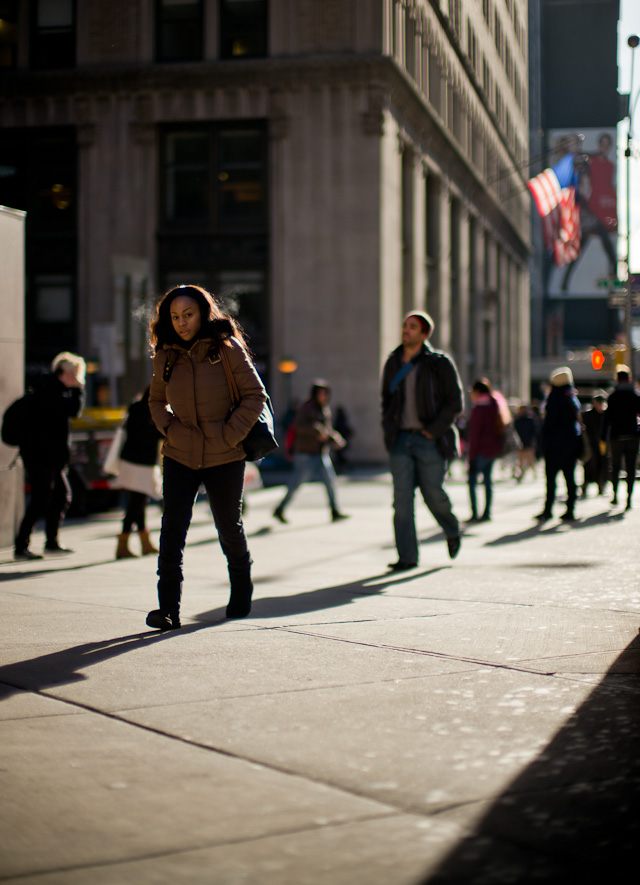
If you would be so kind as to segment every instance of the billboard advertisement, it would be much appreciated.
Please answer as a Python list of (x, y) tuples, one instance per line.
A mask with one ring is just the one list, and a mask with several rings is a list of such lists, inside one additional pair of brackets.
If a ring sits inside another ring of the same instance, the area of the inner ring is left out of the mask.
[(550, 166), (554, 166), (567, 153), (574, 154), (574, 168), (577, 175), (577, 199), (580, 211), (581, 250), (576, 260), (562, 268), (552, 267), (548, 283), (548, 294), (552, 297), (607, 297), (607, 278), (615, 279), (617, 275), (617, 235), (618, 225), (616, 183), (616, 141), (617, 133), (615, 127), (577, 130), (553, 130), (549, 131)]

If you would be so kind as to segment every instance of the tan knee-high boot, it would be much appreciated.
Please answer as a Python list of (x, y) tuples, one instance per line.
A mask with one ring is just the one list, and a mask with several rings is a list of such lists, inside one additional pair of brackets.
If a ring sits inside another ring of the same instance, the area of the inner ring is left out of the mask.
[(128, 542), (130, 533), (126, 532), (127, 533), (121, 533), (118, 537), (118, 541), (116, 553), (116, 559), (131, 558), (136, 558), (136, 556), (128, 547)]
[(142, 555), (157, 554), (159, 551), (153, 544), (150, 539), (148, 530), (140, 530), (139, 533), (141, 544), (142, 551)]

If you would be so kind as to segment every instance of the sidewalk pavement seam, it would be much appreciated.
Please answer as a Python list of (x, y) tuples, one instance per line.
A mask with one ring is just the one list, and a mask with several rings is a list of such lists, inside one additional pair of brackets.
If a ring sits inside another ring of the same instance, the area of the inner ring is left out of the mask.
[[(413, 805), (396, 803), (387, 800), (382, 801), (374, 791), (357, 790), (350, 786), (326, 778), (322, 778), (282, 765), (241, 754), (176, 734), (170, 733), (160, 728), (132, 720), (121, 714), (100, 709), (81, 702), (60, 697), (52, 693), (28, 690), (32, 694), (64, 704), (135, 729), (150, 733), (173, 742), (228, 758), (244, 764), (283, 774), (296, 780), (325, 787), (341, 794), (367, 800), (387, 810), (375, 815), (365, 816), (361, 819), (391, 818), (403, 814), (417, 815), (427, 820), (433, 814)], [(478, 798), (453, 805), (473, 805), (484, 800)], [(302, 831), (324, 829), (326, 824), (322, 823), (312, 827), (305, 827)], [(263, 833), (258, 839), (266, 838), (272, 835)], [(340, 823), (350, 823), (352, 819)], [(225, 841), (217, 844), (227, 844)], [(255, 841), (248, 839), (243, 841)]]

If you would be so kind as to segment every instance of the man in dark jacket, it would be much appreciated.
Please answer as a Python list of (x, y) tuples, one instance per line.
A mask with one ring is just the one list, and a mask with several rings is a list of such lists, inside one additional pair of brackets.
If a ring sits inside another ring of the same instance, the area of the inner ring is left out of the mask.
[(450, 558), (455, 558), (460, 548), (459, 522), (453, 512), (451, 502), (444, 489), (447, 462), (457, 454), (458, 442), (455, 420), (463, 411), (463, 394), (456, 367), (450, 357), (426, 344), (434, 328), (433, 318), (419, 309), (406, 315), (403, 323), (402, 344), (391, 353), (384, 367), (382, 382), (382, 422), (386, 447), (390, 454), (390, 465), (394, 488), (394, 529), (398, 560), (389, 567), (394, 571), (403, 571), (416, 567), (419, 558), (414, 509), (415, 487), (419, 487), (426, 505), (446, 535)]
[(19, 560), (31, 560), (43, 557), (28, 550), (31, 533), (38, 519), (45, 516), (45, 553), (56, 554), (73, 552), (60, 546), (58, 539), (59, 528), (71, 499), (70, 489), (66, 473), (69, 457), (69, 419), (80, 414), (83, 404), (85, 364), (81, 357), (65, 352), (55, 357), (52, 364), (52, 374), (45, 377), (29, 399), (27, 418), (20, 447), (20, 454), (29, 478), (31, 497), (15, 541), (14, 559)]
[(623, 460), (625, 465), (627, 488), (627, 498), (626, 509), (630, 510), (631, 506), (639, 444), (638, 427), (638, 416), (640, 412), (640, 397), (636, 392), (630, 380), (630, 372), (626, 365), (618, 365), (616, 372), (617, 386), (608, 398), (606, 410), (603, 414), (601, 437), (603, 442), (609, 442), (611, 457), (611, 478), (613, 489), (612, 505), (617, 505), (617, 488)]

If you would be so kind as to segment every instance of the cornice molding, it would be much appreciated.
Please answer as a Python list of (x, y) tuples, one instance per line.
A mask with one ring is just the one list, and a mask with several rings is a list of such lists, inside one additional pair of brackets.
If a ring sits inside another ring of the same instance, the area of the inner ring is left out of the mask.
[[(503, 206), (405, 71), (390, 56), (372, 55), (320, 55), (308, 57), (190, 64), (135, 66), (112, 68), (83, 68), (67, 71), (29, 72), (20, 71), (2, 73), (3, 96), (0, 100), (0, 110), (4, 109), (4, 125), (36, 125), (28, 119), (27, 107), (43, 99), (68, 106), (67, 123), (83, 126), (81, 144), (89, 146), (95, 141), (96, 101), (135, 101), (135, 110), (130, 133), (135, 143), (144, 144), (154, 139), (151, 129), (155, 123), (164, 121), (165, 115), (158, 116), (158, 107), (187, 99), (195, 105), (195, 94), (222, 92), (227, 98), (226, 109), (232, 117), (242, 113), (238, 106), (238, 96), (243, 92), (264, 98), (264, 109), (272, 139), (283, 139), (290, 133), (291, 121), (287, 113), (287, 94), (307, 89), (366, 90), (367, 106), (360, 118), (364, 133), (373, 137), (383, 136), (387, 112), (393, 115), (416, 151), (433, 156), (433, 162), (461, 193), (468, 194), (525, 260), (529, 253), (528, 242), (504, 213)], [(503, 161), (518, 179), (523, 177), (490, 114), (480, 121), (481, 129), (500, 144)], [(49, 122), (54, 122), (61, 116), (59, 111)]]

